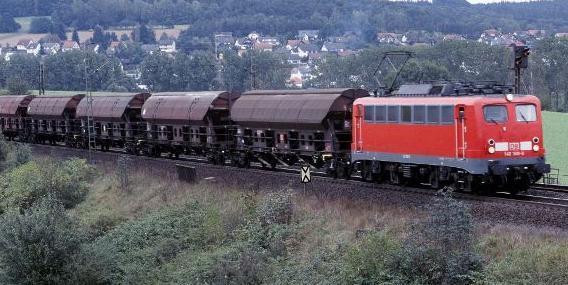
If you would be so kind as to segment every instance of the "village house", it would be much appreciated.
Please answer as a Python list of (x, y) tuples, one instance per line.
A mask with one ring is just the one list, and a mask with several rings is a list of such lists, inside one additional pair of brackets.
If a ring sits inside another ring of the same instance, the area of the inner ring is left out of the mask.
[(557, 38), (568, 38), (568, 33), (556, 33), (555, 36)]
[(297, 38), (306, 42), (309, 41), (317, 41), (319, 38), (319, 30), (299, 30), (298, 33)]
[(321, 50), (323, 52), (330, 52), (334, 53), (341, 52), (345, 50), (346, 50), (346, 45), (342, 43), (325, 42), (322, 47)]
[(142, 47), (141, 48), (145, 53), (149, 54), (153, 54), (158, 51), (159, 51), (159, 46), (155, 44), (144, 44), (140, 46)]
[(216, 33), (214, 36), (214, 42), (215, 48), (217, 52), (224, 50), (231, 50), (235, 41), (233, 37), (232, 32), (219, 32), (221, 33)]
[(75, 41), (71, 40), (67, 40), (63, 42), (61, 49), (62, 52), (72, 51), (75, 50), (79, 50), (80, 48), (80, 44)]
[(398, 45), (402, 45), (406, 43), (407, 39), (408, 38), (404, 35), (395, 33), (386, 33), (381, 32), (377, 33), (377, 41), (381, 44)]
[(273, 45), (269, 43), (265, 43), (258, 41), (256, 42), (254, 42), (253, 47), (254, 50), (261, 51), (265, 51), (270, 52), (272, 51), (274, 46)]
[(53, 55), (58, 53), (61, 49), (61, 44), (59, 43), (51, 43), (47, 42), (42, 44), (43, 53), (47, 55)]
[(100, 49), (100, 45), (96, 43), (87, 42), (83, 42), (85, 43), (80, 44), (80, 49), (86, 51), (91, 51), (97, 53), (98, 53)]
[(34, 42), (33, 40), (29, 39), (22, 39), (21, 41), (20, 39), (16, 45), (16, 50), (23, 51), (27, 51), (29, 45)]
[(165, 39), (160, 39), (158, 43), (159, 47), (159, 50), (162, 52), (170, 54), (176, 52), (176, 42), (174, 39), (170, 38), (163, 38)]
[(37, 42), (32, 41), (32, 43), (31, 41), (27, 47), (26, 52), (26, 53), (32, 55), (37, 56), (40, 54), (41, 50), (41, 44)]
[(280, 40), (276, 37), (271, 37), (267, 36), (265, 37), (261, 37), (257, 40), (261, 43), (269, 44), (273, 46), (273, 47), (280, 46)]

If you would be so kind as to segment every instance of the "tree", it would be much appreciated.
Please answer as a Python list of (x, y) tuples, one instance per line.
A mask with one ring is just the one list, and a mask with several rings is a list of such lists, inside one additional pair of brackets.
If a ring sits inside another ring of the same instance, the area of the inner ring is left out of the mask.
[(10, 33), (18, 31), (21, 27), (14, 19), (12, 15), (5, 13), (1, 15), (0, 16), (0, 33)]
[(50, 19), (45, 17), (41, 17), (37, 18), (33, 18), (30, 25), (30, 33), (47, 33), (52, 31), (52, 25), (53, 25)]
[(144, 24), (139, 24), (134, 30), (131, 35), (131, 39), (136, 42), (140, 42), (144, 44), (151, 44), (156, 43), (155, 34), (153, 30), (151, 28)]
[(172, 81), (177, 80), (176, 78), (180, 76), (173, 71), (174, 61), (168, 56), (164, 54), (159, 53), (155, 53), (147, 56), (142, 63), (141, 68), (142, 72), (141, 77), (142, 82), (146, 85), (153, 91), (168, 91), (172, 89)]
[(80, 40), (79, 35), (77, 29), (74, 29), (72, 35), (72, 40), (78, 43), (80, 43)]
[(3, 264), (3, 269), (10, 281), (19, 284), (56, 284), (64, 282), (66, 274), (65, 267), (72, 255), (78, 251), (84, 239), (77, 230), (78, 225), (68, 216), (60, 203), (52, 197), (48, 197), (21, 214), (17, 212), (12, 212), (1, 217), (0, 230), (0, 258)]
[(400, 284), (475, 284), (483, 265), (481, 257), (474, 251), (474, 228), (471, 214), (467, 206), (448, 196), (436, 197), (428, 207), (430, 215), (422, 222), (414, 226), (404, 243), (403, 249), (397, 268), (400, 272)]
[(51, 31), (51, 33), (56, 35), (62, 40), (66, 40), (67, 38), (66, 32), (66, 28), (64, 24), (60, 21), (53, 21)]
[[(22, 84), (15, 81), (11, 82), (18, 86), (26, 86), (29, 88), (37, 87), (39, 84), (39, 58), (32, 55), (15, 55), (10, 58), (10, 61), (6, 62), (5, 69), (6, 84), (8, 84), (8, 79), (18, 80), (26, 85), (20, 85)], [(17, 92), (25, 91), (22, 89), (16, 90), (17, 88), (13, 91)]]
[(234, 90), (241, 91), (253, 89), (280, 89), (285, 88), (285, 84), (289, 74), (289, 67), (284, 63), (284, 59), (278, 55), (268, 52), (248, 52), (242, 58), (233, 52), (227, 52), (223, 54), (224, 59), (222, 65), (222, 79), (224, 88), (228, 90)]
[(120, 37), (120, 41), (126, 42), (124, 41), (129, 41), (130, 39), (128, 35), (129, 34), (122, 34)]
[(20, 78), (15, 77), (11, 77), (7, 79), (7, 85), (9, 94), (18, 95), (25, 95), (29, 93), (28, 88), (29, 88), (26, 82)]

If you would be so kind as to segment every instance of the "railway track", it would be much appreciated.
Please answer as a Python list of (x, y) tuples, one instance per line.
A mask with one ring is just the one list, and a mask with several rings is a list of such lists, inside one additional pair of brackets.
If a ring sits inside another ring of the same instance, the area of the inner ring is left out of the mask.
[[(234, 166), (226, 165), (213, 165), (208, 162), (206, 158), (193, 156), (181, 156), (175, 159), (164, 157), (153, 157), (129, 155), (118, 149), (112, 149), (105, 152), (97, 151), (93, 151), (93, 155), (105, 155), (127, 156), (148, 161), (155, 161), (164, 163), (177, 164), (189, 163), (200, 166), (226, 168), (239, 171), (245, 171), (260, 174), (265, 176), (276, 175), (283, 175), (299, 181), (299, 176), (300, 170), (291, 168), (281, 168), (271, 169), (262, 167), (260, 163), (256, 164), (252, 164), (250, 168), (245, 169)], [(473, 195), (466, 193), (457, 192), (452, 194), (461, 200), (480, 201), (503, 203), (517, 203), (539, 207), (547, 207), (568, 210), (568, 199), (536, 195), (520, 194), (514, 195), (507, 193), (498, 193), (486, 196)], [(355, 189), (363, 188), (368, 189), (386, 190), (423, 195), (432, 196), (443, 190), (436, 190), (414, 187), (386, 184), (371, 183), (363, 181), (359, 178), (355, 177), (349, 180), (331, 178), (322, 172), (312, 172), (312, 176), (316, 178), (319, 183), (340, 185)], [(563, 186), (553, 185), (537, 184), (532, 187), (532, 189), (543, 191), (559, 192), (568, 193), (568, 186)], [(31, 145), (32, 147), (56, 150), (66, 150), (85, 153), (87, 151), (69, 148), (59, 145), (52, 146), (48, 145)]]
[(546, 191), (553, 192), (564, 193), (568, 193), (568, 186), (564, 185), (554, 185), (540, 184), (536, 184), (532, 186), (531, 189), (536, 190)]

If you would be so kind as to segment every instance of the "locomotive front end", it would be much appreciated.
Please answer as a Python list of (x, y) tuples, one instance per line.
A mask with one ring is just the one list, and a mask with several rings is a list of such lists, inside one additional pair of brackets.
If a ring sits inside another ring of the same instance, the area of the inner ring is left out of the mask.
[(477, 107), (481, 120), (477, 140), (476, 149), (479, 157), (487, 162), (487, 172), (491, 183), (501, 187), (505, 187), (514, 192), (526, 190), (532, 184), (541, 179), (544, 174), (550, 172), (550, 165), (545, 163), (545, 152), (543, 136), (541, 107), (540, 102), (536, 96), (507, 94), (504, 98), (489, 98)]

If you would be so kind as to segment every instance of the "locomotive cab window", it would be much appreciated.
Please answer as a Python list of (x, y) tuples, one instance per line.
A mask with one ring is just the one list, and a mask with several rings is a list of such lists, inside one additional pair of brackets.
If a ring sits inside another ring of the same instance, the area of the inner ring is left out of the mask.
[(386, 106), (375, 106), (375, 121), (378, 122), (385, 122), (386, 120)]
[(426, 113), (426, 107), (424, 106), (413, 106), (413, 122), (416, 123), (421, 123), (419, 124), (425, 123)]
[(537, 121), (536, 108), (536, 106), (532, 104), (524, 104), (522, 105), (517, 105), (515, 108), (516, 116), (516, 120), (519, 122), (532, 122)]
[(411, 123), (412, 121), (412, 106), (401, 106), (401, 122), (406, 123)]
[(364, 109), (364, 117), (365, 121), (369, 121), (369, 122), (373, 121), (374, 113), (374, 106), (365, 106)]
[(507, 122), (508, 118), (508, 114), (506, 106), (500, 105), (488, 105), (483, 107), (483, 109), (485, 121), (491, 123), (500, 123)]
[(440, 106), (427, 106), (427, 122), (430, 124), (436, 124), (440, 123)]
[(388, 106), (387, 119), (388, 122), (399, 122), (400, 110), (399, 106)]
[(441, 123), (444, 124), (452, 124), (454, 121), (454, 107), (452, 106), (441, 106)]

